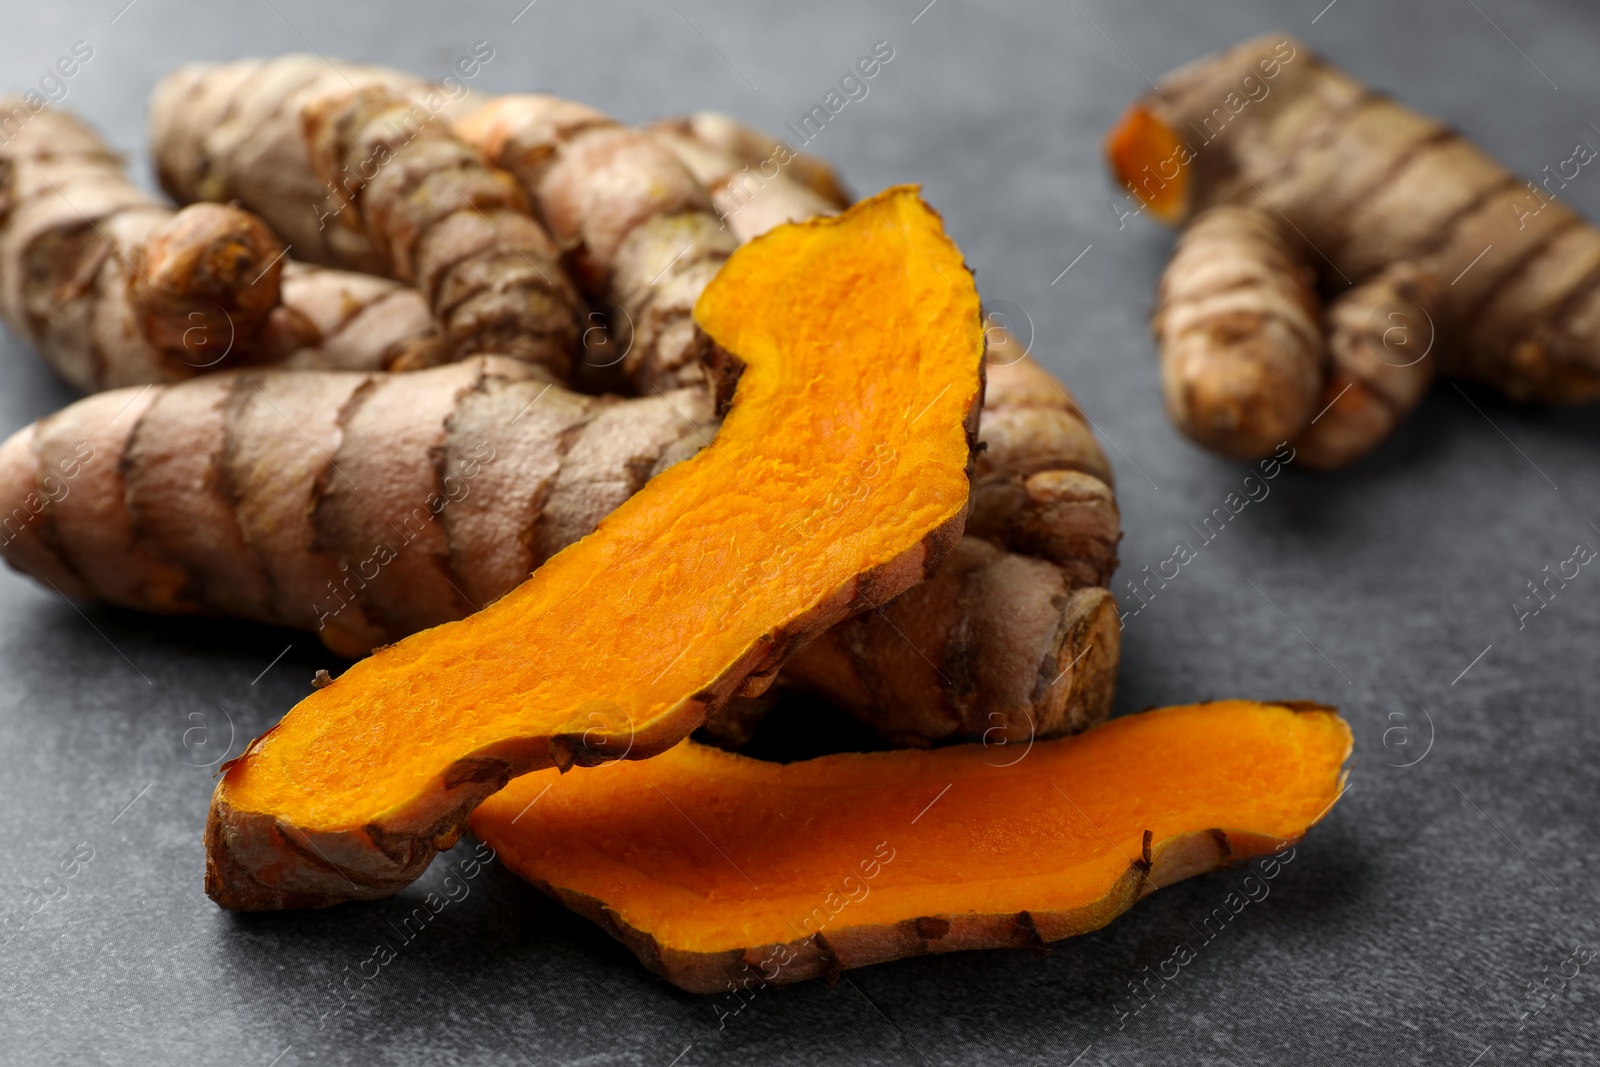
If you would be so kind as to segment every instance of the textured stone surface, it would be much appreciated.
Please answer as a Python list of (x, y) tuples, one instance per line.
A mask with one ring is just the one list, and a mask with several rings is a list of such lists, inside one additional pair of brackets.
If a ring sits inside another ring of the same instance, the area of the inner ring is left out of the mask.
[[(7, 573), (0, 583), (0, 922), (0, 1063), (704, 1064), (821, 1062), (1079, 1064), (1593, 1064), (1600, 957), (1518, 1027), (1534, 983), (1556, 974), (1577, 944), (1600, 950), (1596, 917), (1600, 572), (1588, 567), (1520, 632), (1511, 603), (1582, 540), (1600, 548), (1600, 425), (1595, 413), (1517, 410), (1480, 391), (1441, 387), (1378, 456), (1335, 478), (1285, 471), (1209, 545), (1194, 530), (1247, 473), (1189, 447), (1165, 423), (1145, 317), (1172, 236), (1139, 219), (1119, 229), (1098, 159), (1098, 137), (1150, 74), (1278, 23), (1408, 102), (1456, 123), (1524, 173), (1566, 160), (1578, 138), (1600, 145), (1596, 19), (1580, 2), (1376, 4), (1177, 3), (980, 5), (969, 0), (883, 4), (533, 3), (372, 5), (384, 22), (346, 6), (290, 0), (228, 8), (139, 0), (131, 6), (13, 5), (0, 46), (6, 88), (25, 88), (81, 38), (96, 54), (67, 84), (67, 98), (131, 154), (140, 150), (143, 94), (174, 63), (307, 48), (436, 73), (483, 38), (497, 51), (474, 84), (486, 90), (553, 89), (628, 118), (713, 106), (776, 127), (809, 109), (874, 41), (891, 41), (895, 57), (814, 141), (862, 190), (919, 180), (970, 257), (985, 295), (1021, 314), (1042, 359), (1072, 384), (1109, 443), (1127, 529), (1121, 578), (1140, 576), (1187, 541), (1199, 554), (1126, 625), (1120, 710), (1213, 696), (1300, 697), (1341, 704), (1358, 735), (1353, 791), (1255, 902), (1209, 943), (1193, 928), (1245, 878), (1231, 871), (1163, 891), (1101, 933), (1034, 954), (992, 953), (910, 961), (758, 996), (719, 1028), (717, 1000), (682, 995), (645, 974), (625, 951), (490, 863), (409, 942), (396, 929), (429, 892), (448, 888), (440, 865), (401, 899), (307, 915), (232, 917), (201, 893), (201, 832), (213, 763), (273, 721), (331, 661), (307, 637), (212, 622), (154, 620), (66, 602)], [(7, 431), (66, 402), (69, 393), (10, 338), (0, 344), (0, 428)], [(1155, 973), (1185, 940), (1195, 956), (1119, 1029), (1130, 981)], [(1600, 173), (1586, 167), (1563, 194), (1592, 217), (1600, 215)], [(356, 975), (381, 939), (400, 951), (365, 984)], [(346, 980), (359, 993), (342, 1011), (328, 985)], [(59, 880), (82, 842), (94, 856)], [(28, 892), (55, 894), (36, 914)]]

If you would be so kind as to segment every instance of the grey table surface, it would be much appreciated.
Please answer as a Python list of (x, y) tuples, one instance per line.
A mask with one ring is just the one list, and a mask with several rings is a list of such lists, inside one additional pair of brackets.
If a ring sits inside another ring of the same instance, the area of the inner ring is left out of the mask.
[[(1303, 697), (1341, 705), (1357, 736), (1353, 789), (1254, 903), (1209, 943), (1194, 928), (1246, 875), (1227, 871), (1161, 892), (1103, 931), (1036, 954), (998, 952), (925, 958), (854, 972), (848, 982), (763, 991), (732, 1016), (725, 1001), (682, 994), (645, 973), (622, 948), (495, 865), (350, 1001), (330, 993), (442, 873), (437, 867), (401, 899), (310, 914), (239, 917), (215, 909), (201, 891), (201, 830), (215, 762), (275, 720), (332, 661), (309, 636), (220, 622), (159, 620), (67, 601), (7, 571), (0, 589), (0, 1062), (143, 1064), (451, 1063), (692, 1065), (723, 1062), (1198, 1064), (1590, 1064), (1600, 1061), (1600, 962), (1565, 980), (1575, 948), (1600, 949), (1596, 916), (1600, 574), (1588, 568), (1522, 626), (1512, 605), (1580, 543), (1600, 546), (1600, 430), (1594, 410), (1517, 409), (1485, 391), (1442, 386), (1375, 457), (1335, 477), (1288, 470), (1126, 624), (1118, 711), (1220, 696)], [(4, 88), (27, 88), (78, 40), (94, 49), (61, 104), (82, 111), (143, 168), (143, 98), (160, 73), (180, 62), (308, 49), (439, 73), (480, 39), (495, 49), (475, 88), (557, 91), (633, 120), (709, 106), (776, 128), (806, 112), (874, 42), (889, 41), (894, 59), (813, 143), (863, 190), (920, 181), (970, 259), (986, 298), (1007, 305), (1094, 418), (1115, 466), (1126, 530), (1121, 581), (1164, 559), (1247, 473), (1190, 446), (1164, 420), (1146, 315), (1172, 236), (1144, 219), (1121, 224), (1097, 154), (1100, 134), (1150, 78), (1204, 52), (1276, 27), (1297, 34), (1362, 77), (1461, 127), (1518, 170), (1536, 173), (1600, 137), (1597, 15), (1580, 0), (1206, 2), (1081, 0), (991, 5), (962, 0), (714, 5), (707, 0), (335, 4), (274, 0), (236, 6), (105, 0), (92, 4), (8, 4), (0, 52)], [(70, 401), (70, 392), (9, 336), (0, 355), (0, 429), (7, 432)], [(1127, 984), (1154, 972), (1186, 941), (1196, 956), (1135, 1015)], [(1600, 178), (1586, 169), (1561, 195), (1600, 217)]]

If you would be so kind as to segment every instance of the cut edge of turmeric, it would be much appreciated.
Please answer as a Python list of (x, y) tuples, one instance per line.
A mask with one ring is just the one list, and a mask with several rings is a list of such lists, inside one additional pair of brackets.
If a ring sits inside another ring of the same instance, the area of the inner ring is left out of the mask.
[[(1189, 152), (1174, 131), (1149, 108), (1137, 103), (1128, 108), (1119, 122), (1107, 134), (1104, 141), (1104, 150), (1116, 181), (1163, 222), (1173, 225), (1184, 218), (1189, 206), (1188, 172), (1179, 154)], [(1151, 173), (1151, 167), (1159, 171), (1166, 160), (1178, 162), (1174, 174)]]

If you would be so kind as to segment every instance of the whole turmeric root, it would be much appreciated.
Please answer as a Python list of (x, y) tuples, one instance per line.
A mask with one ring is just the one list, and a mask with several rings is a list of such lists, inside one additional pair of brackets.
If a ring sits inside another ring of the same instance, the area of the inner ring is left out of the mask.
[[(1313, 357), (1302, 331), (1215, 330), (1200, 343), (1159, 318), (1170, 395), (1203, 386), (1218, 394), (1214, 411), (1177, 412), (1179, 424), (1202, 443), (1239, 458), (1259, 458), (1281, 441), (1307, 434), (1303, 456), (1317, 466), (1340, 466), (1376, 446), (1414, 405), (1435, 373), (1485, 382), (1513, 399), (1578, 404), (1600, 396), (1600, 232), (1553, 198), (1553, 190), (1519, 179), (1449, 128), (1381, 95), (1315, 57), (1300, 41), (1276, 35), (1253, 40), (1174, 72), (1132, 107), (1106, 141), (1116, 179), (1161, 220), (1217, 231), (1241, 216), (1210, 213), (1233, 204), (1274, 216), (1287, 227), (1272, 239), (1271, 263), (1281, 272), (1284, 255), (1317, 273), (1324, 293), (1348, 290), (1327, 312), (1328, 351), (1310, 404)], [(1270, 294), (1299, 284), (1283, 281), (1238, 294), (1236, 312), (1260, 322), (1284, 321)], [(1166, 292), (1205, 290), (1207, 265), (1180, 252), (1163, 283)], [(1276, 346), (1271, 359), (1298, 371), (1242, 382), (1232, 375), (1241, 362), (1259, 364), (1264, 346)], [(1228, 408), (1261, 415), (1230, 420)], [(1170, 306), (1161, 315), (1182, 320)]]
[(125, 177), (121, 161), (95, 132), (67, 111), (45, 109), (0, 149), (0, 314), (68, 382), (83, 391), (178, 380), (212, 370), (252, 364), (369, 369), (434, 362), (437, 332), (418, 293), (395, 282), (295, 263), (262, 221), (235, 207), (200, 203), (176, 212), (146, 195)]
[[(883, 605), (839, 632), (840, 649), (881, 644), (883, 653), (802, 656), (792, 675), (836, 699), (898, 741), (1049, 734), (1088, 725), (1108, 713), (1117, 657), (1114, 600), (1105, 591), (1120, 534), (1108, 465), (1066, 390), (1025, 356), (1001, 358), (990, 367), (984, 429), (988, 451), (979, 460), (969, 532), (991, 541), (964, 543), (948, 569), (918, 593), (921, 602)], [(213, 424), (208, 454), (221, 469), (234, 457), (296, 454), (284, 467), (301, 472), (294, 497), (253, 499), (233, 472), (218, 475), (262, 538), (296, 530), (282, 566), (303, 552), (311, 562), (296, 575), (267, 572), (255, 585), (281, 591), (273, 600), (218, 603), (206, 589), (232, 593), (222, 575), (274, 557), (265, 547), (214, 567), (208, 579), (164, 572), (152, 599), (127, 592), (129, 568), (119, 568), (118, 603), (160, 610), (201, 610), (319, 630), (330, 647), (353, 656), (500, 596), (547, 555), (583, 535), (657, 469), (660, 456), (688, 456), (716, 430), (705, 395), (667, 394), (670, 407), (601, 403), (531, 379), (512, 386), (498, 372), (476, 391), (500, 393), (520, 410), (541, 393), (536, 406), (570, 413), (547, 433), (496, 444), (520, 479), (491, 496), (500, 515), (518, 514), (503, 542), (476, 540), (444, 518), (452, 548), (431, 547), (460, 563), (441, 583), (429, 568), (373, 567), (383, 529), (365, 541), (346, 535), (365, 516), (407, 512), (396, 503), (352, 493), (345, 478), (324, 470), (328, 501), (307, 472), (327, 455), (342, 472), (377, 461), (383, 467), (355, 484), (424, 484), (426, 474), (398, 475), (428, 453), (380, 446), (402, 430), (363, 413), (369, 391), (381, 385), (398, 420), (427, 394), (455, 395), (431, 380), (404, 387), (374, 380), (363, 385), (256, 377), (232, 388), (261, 419), (237, 424), (282, 435), (288, 422), (327, 430), (261, 447)], [(684, 311), (657, 339), (693, 329), (686, 310), (713, 270), (671, 272), (660, 240), (639, 240), (656, 225), (707, 233), (706, 197), (659, 147), (587, 108), (548, 98), (504, 98), (466, 124), (524, 179), (592, 289), (642, 294), (634, 309)], [(522, 473), (559, 466), (576, 424), (585, 426), (575, 468), (593, 474), (585, 492), (542, 505), (544, 489), (530, 489), (526, 507), (505, 503), (544, 480)], [(405, 317), (384, 316), (381, 299), (329, 335), (384, 339)], [(22, 536), (9, 554), (64, 588), (97, 588), (25, 552), (38, 538)], [(353, 302), (340, 298), (292, 302), (327, 318)], [(344, 346), (329, 341), (319, 351), (336, 358), (287, 361), (290, 366), (336, 366)], [(141, 432), (157, 438), (180, 433), (156, 413)], [(725, 236), (703, 254), (676, 258), (715, 267)], [(615, 284), (622, 277), (668, 279), (659, 295), (643, 285)], [(582, 197), (586, 185), (626, 191), (614, 201)], [(374, 429), (371, 437), (329, 422), (338, 415)], [(297, 266), (284, 274), (286, 302), (299, 275), (317, 270)], [(325, 530), (335, 512), (332, 500), (343, 500), (346, 521)], [(216, 395), (195, 410), (233, 409)], [(1009, 337), (995, 351), (1022, 352)], [(393, 283), (365, 279), (379, 293)], [(185, 558), (169, 545), (163, 556)]]
[[(151, 147), (170, 192), (184, 200), (232, 195), (284, 235), (305, 235), (312, 214), (319, 228), (343, 228), (344, 238), (311, 241), (309, 250), (316, 258), (413, 282), (427, 299), (441, 328), (447, 358), (497, 352), (539, 363), (565, 377), (580, 336), (581, 301), (557, 260), (557, 251), (510, 176), (489, 166), (451, 131), (439, 91), (404, 75), (373, 68), (363, 76), (371, 81), (353, 90), (345, 79), (329, 80), (326, 65), (302, 55), (268, 61), (182, 68), (162, 81), (151, 98)], [(208, 130), (185, 116), (193, 98), (227, 103), (206, 105), (230, 115), (220, 130)], [(243, 178), (255, 166), (277, 175), (273, 183)]]

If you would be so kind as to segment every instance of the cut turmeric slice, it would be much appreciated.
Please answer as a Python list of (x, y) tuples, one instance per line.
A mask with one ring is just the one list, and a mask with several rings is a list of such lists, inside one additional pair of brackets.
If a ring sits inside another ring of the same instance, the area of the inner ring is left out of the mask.
[(977, 293), (959, 252), (913, 187), (888, 190), (839, 216), (784, 227), (738, 250), (699, 299), (695, 318), (717, 344), (743, 364), (727, 418), (709, 447), (654, 479), (584, 538), (556, 555), (522, 585), (483, 611), (383, 648), (304, 700), (227, 769), (215, 792), (207, 829), (207, 891), (220, 905), (247, 910), (316, 906), (389, 894), (411, 881), (458, 835), (473, 807), (512, 778), (540, 768), (648, 757), (672, 747), (736, 692), (760, 693), (795, 643), (905, 590), (929, 574), (961, 534), (982, 388), (983, 344)]
[(749, 981), (783, 984), (909, 956), (976, 948), (1031, 946), (1099, 929), (1157, 887), (1291, 845), (1327, 812), (1341, 791), (1352, 734), (1331, 708), (1225, 701), (1163, 709), (1118, 719), (1073, 738), (1035, 744), (1025, 758), (1002, 767), (985, 746), (835, 755), (786, 766), (762, 762), (687, 742), (654, 759), (560, 776), (552, 771), (524, 777), (484, 803), (472, 817), (472, 831), (496, 849), (511, 869), (612, 933), (657, 974), (692, 992), (720, 992)]

